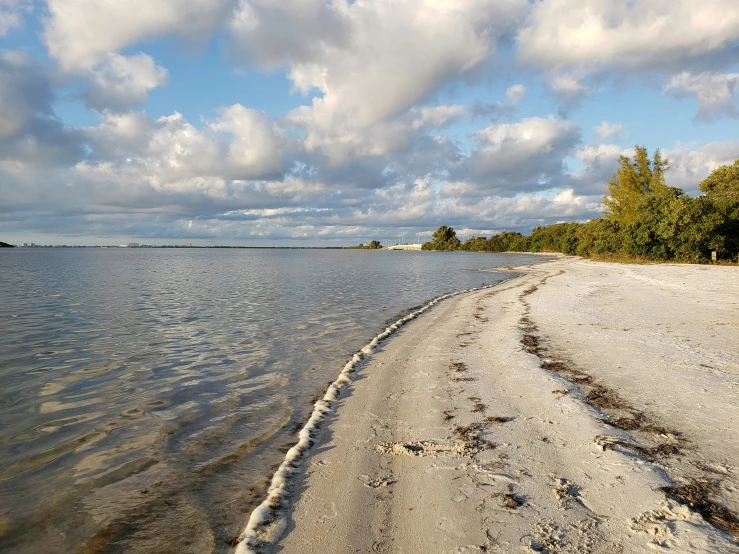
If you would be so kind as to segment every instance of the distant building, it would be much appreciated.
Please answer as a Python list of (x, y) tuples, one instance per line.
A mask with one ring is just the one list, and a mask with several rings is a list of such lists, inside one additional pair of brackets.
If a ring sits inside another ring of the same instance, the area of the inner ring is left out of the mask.
[(183, 246), (188, 247), (192, 247), (192, 243), (188, 243), (190, 242), (187, 243)]
[(23, 247), (28, 247), (28, 243), (24, 242), (20, 245)]
[(126, 246), (126, 247), (131, 248), (135, 248), (139, 247), (139, 243), (128, 243)]

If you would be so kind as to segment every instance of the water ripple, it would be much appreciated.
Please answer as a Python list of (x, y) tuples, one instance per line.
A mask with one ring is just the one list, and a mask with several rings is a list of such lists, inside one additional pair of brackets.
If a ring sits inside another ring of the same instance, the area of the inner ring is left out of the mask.
[(0, 320), (4, 329), (0, 336), (0, 550), (18, 552), (174, 552), (172, 544), (190, 544), (193, 552), (225, 552), (266, 485), (266, 479), (311, 408), (310, 400), (334, 376), (346, 358), (400, 312), (438, 295), (507, 277), (476, 270), (532, 261), (532, 257), (451, 253), (271, 250), (200, 250), (4, 249), (0, 254)]

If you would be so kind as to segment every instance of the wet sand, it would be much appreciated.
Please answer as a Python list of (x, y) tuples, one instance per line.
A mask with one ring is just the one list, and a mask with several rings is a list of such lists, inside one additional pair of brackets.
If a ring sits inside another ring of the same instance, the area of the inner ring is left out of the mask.
[(739, 272), (738, 268), (672, 265), (630, 266), (563, 258), (521, 269), (522, 276), (497, 287), (448, 299), (401, 329), (358, 366), (347, 392), (341, 392), (335, 413), (315, 436), (317, 441), (291, 482), (292, 501), (285, 513), (285, 532), (277, 543), (263, 542), (259, 550), (290, 553), (389, 552), (737, 552), (739, 493), (739, 357)]

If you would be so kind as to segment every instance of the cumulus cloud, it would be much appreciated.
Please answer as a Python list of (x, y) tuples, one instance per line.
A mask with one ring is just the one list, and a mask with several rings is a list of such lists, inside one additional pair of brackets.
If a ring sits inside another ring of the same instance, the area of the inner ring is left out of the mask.
[(178, 113), (152, 120), (143, 114), (130, 113), (122, 114), (104, 113), (101, 125), (85, 130), (93, 150), (92, 158), (76, 165), (77, 172), (87, 180), (124, 186), (128, 183), (144, 183), (153, 190), (177, 193), (196, 193), (220, 198), (228, 194), (229, 182), (262, 179), (281, 178), (289, 168), (296, 139), (264, 114), (237, 104), (220, 109), (218, 118), (200, 130)]
[(233, 0), (134, 0), (123, 2), (101, 2), (97, 0), (47, 0), (48, 16), (44, 22), (43, 36), (51, 56), (57, 59), (63, 68), (71, 70), (85, 70), (105, 62), (107, 56), (139, 41), (163, 35), (177, 35), (192, 39), (204, 38), (215, 28), (224, 23), (234, 6)]
[(564, 189), (554, 194), (523, 194), (512, 197), (489, 196), (481, 198), (467, 198), (463, 197), (443, 198), (439, 201), (433, 215), (436, 221), (448, 222), (456, 228), (461, 228), (473, 222), (481, 229), (500, 231), (514, 231), (529, 232), (532, 227), (566, 221), (585, 221), (600, 214), (600, 196), (580, 196), (570, 189)]
[(624, 132), (623, 126), (620, 124), (612, 124), (606, 121), (602, 121), (601, 124), (595, 127), (595, 133), (594, 140), (597, 142), (602, 141), (608, 138), (620, 135)]
[[(269, 66), (284, 65), (296, 92), (316, 95), (308, 106), (300, 106), (287, 115), (289, 122), (306, 134), (305, 149), (320, 152), (336, 165), (344, 162), (349, 150), (375, 155), (388, 147), (385, 143), (392, 140), (393, 118), (402, 116), (416, 103), (422, 101), (446, 83), (462, 75), (490, 57), (496, 48), (498, 38), (511, 29), (526, 7), (526, 0), (464, 0), (452, 3), (427, 0), (331, 2), (310, 1), (297, 4), (295, 0), (270, 1), (242, 1), (231, 26), (235, 48), (245, 59)], [(286, 34), (292, 35), (284, 40), (269, 37), (281, 37)], [(359, 137), (375, 137), (366, 141)]]
[[(661, 150), (663, 157), (667, 159), (669, 168), (666, 177), (666, 183), (670, 186), (681, 188), (690, 195), (701, 194), (698, 186), (700, 182), (719, 166), (732, 164), (739, 156), (739, 140), (713, 142), (703, 145), (684, 145), (679, 142), (673, 147)], [(576, 150), (576, 156), (583, 168), (571, 175), (571, 185), (576, 193), (586, 195), (605, 195), (607, 191), (607, 182), (617, 168), (617, 164), (619, 156), (634, 157), (634, 148), (623, 149), (614, 144), (595, 144), (582, 146)]]
[(522, 101), (525, 96), (527, 91), (525, 87), (521, 84), (517, 84), (510, 87), (506, 90), (506, 96), (511, 104), (518, 105)]
[(90, 71), (90, 81), (89, 88), (82, 94), (88, 108), (99, 111), (108, 110), (119, 112), (126, 111), (146, 103), (149, 91), (167, 85), (168, 73), (166, 69), (157, 65), (152, 57), (143, 53), (132, 56), (125, 56), (112, 53), (107, 55), (107, 61), (101, 66)]
[[(387, 164), (402, 164), (405, 168), (418, 163), (420, 156), (429, 161), (440, 151), (456, 150), (445, 137), (433, 137), (432, 133), (468, 115), (467, 107), (443, 103), (442, 105), (414, 107), (394, 118), (377, 122), (360, 128), (347, 124), (321, 130), (315, 126), (312, 112), (308, 109), (297, 109), (290, 112), (285, 119), (286, 125), (301, 130), (305, 135), (303, 145), (310, 162), (331, 172), (340, 171), (345, 166), (358, 164), (375, 166), (379, 171), (374, 174), (375, 180), (386, 168)], [(422, 144), (426, 150), (426, 155), (419, 150)]]
[(24, 0), (0, 0), (0, 37), (5, 36), (10, 29), (21, 26), (23, 22), (23, 16), (24, 12), (31, 11), (32, 7), (28, 1)]
[(699, 107), (696, 118), (706, 121), (711, 121), (726, 116), (735, 118), (739, 117), (737, 106), (739, 99), (739, 73), (732, 73), (724, 74), (712, 72), (706, 72), (695, 74), (688, 72), (681, 72), (670, 79), (663, 89), (663, 94), (670, 94), (678, 98), (695, 97)]
[(520, 60), (549, 69), (560, 70), (579, 68), (589, 71), (606, 68), (640, 69), (674, 67), (677, 63), (731, 47), (739, 38), (739, 8), (734, 0), (707, 0), (697, 3), (693, 0), (636, 0), (628, 2), (565, 0), (547, 0), (534, 3), (525, 23), (519, 30), (516, 40)]
[(346, 10), (341, 8), (340, 3), (327, 2), (323, 0), (241, 0), (229, 23), (233, 54), (244, 61), (255, 64), (266, 69), (275, 69), (294, 62), (308, 62), (321, 56), (323, 51), (334, 48), (340, 48), (349, 44), (350, 21), (346, 16)]
[[(734, 0), (636, 0), (629, 2), (558, 0), (458, 0), (164, 0), (157, 2), (102, 3), (91, 0), (49, 0), (41, 34), (56, 68), (17, 52), (0, 52), (0, 230), (25, 225), (44, 231), (243, 240), (254, 238), (362, 241), (393, 234), (397, 228), (427, 232), (444, 223), (467, 229), (527, 231), (531, 226), (594, 217), (620, 155), (634, 154), (608, 141), (624, 131), (621, 125), (605, 121), (595, 127), (593, 144), (582, 144), (580, 128), (563, 115), (610, 81), (636, 73), (660, 81), (671, 75), (663, 93), (698, 99), (701, 120), (736, 115), (737, 74), (730, 73), (731, 54), (739, 43), (739, 11)], [(164, 37), (206, 41), (223, 29), (227, 60), (237, 66), (284, 73), (298, 106), (274, 116), (233, 101), (191, 121), (176, 111), (159, 118), (140, 110), (153, 90), (167, 85), (168, 72), (137, 45)], [(668, 182), (696, 194), (699, 181), (712, 169), (739, 157), (738, 142), (677, 146), (665, 152), (671, 163)], [(460, 100), (502, 80), (528, 78), (542, 67), (546, 89), (559, 101), (560, 116), (517, 117), (530, 81), (511, 85), (503, 98), (476, 104)], [(65, 125), (54, 114), (55, 89), (83, 82), (79, 95), (100, 123), (83, 129)], [(26, 0), (0, 0), (0, 35), (21, 22)], [(508, 66), (508, 49), (496, 59), (499, 43), (512, 40), (515, 63)]]
[(6, 138), (22, 130), (28, 121), (40, 114), (48, 116), (52, 114), (52, 109), (51, 105), (53, 100), (52, 79), (50, 72), (42, 66), (31, 61), (26, 54), (20, 52), (0, 51), (0, 138)]
[(285, 173), (290, 163), (288, 154), (295, 154), (298, 148), (297, 139), (292, 135), (281, 128), (264, 113), (237, 104), (219, 110), (219, 120), (210, 126), (211, 130), (229, 133), (233, 138), (225, 158), (233, 178), (240, 179), (262, 178), (270, 176), (278, 177)]
[(482, 195), (488, 194), (511, 195), (524, 191), (543, 190), (556, 186), (564, 172), (564, 159), (580, 142), (580, 129), (572, 123), (549, 116), (545, 118), (528, 118), (516, 123), (496, 124), (474, 133), (472, 138), (476, 145), (469, 157), (462, 160), (451, 168), (450, 174), (456, 183), (445, 186), (445, 194)]
[(597, 92), (597, 90), (582, 83), (582, 81), (572, 74), (562, 74), (553, 76), (550, 85), (554, 93), (569, 100), (578, 100), (582, 97)]
[[(443, 182), (439, 193), (437, 180), (431, 176), (411, 182), (400, 182), (375, 190), (361, 190), (352, 187), (290, 177), (280, 180), (231, 181), (217, 177), (208, 180), (184, 176), (158, 188), (137, 179), (114, 179), (123, 169), (112, 164), (107, 167), (103, 164), (79, 166), (74, 180), (59, 188), (38, 188), (38, 179), (30, 186), (11, 189), (8, 179), (0, 179), (0, 194), (13, 199), (13, 205), (0, 207), (7, 214), (0, 218), (0, 231), (20, 218), (33, 228), (48, 232), (133, 236), (153, 239), (196, 238), (220, 241), (287, 240), (337, 241), (343, 244), (396, 235), (403, 228), (408, 235), (420, 232), (428, 233), (443, 223), (462, 229), (471, 226), (485, 231), (516, 230), (528, 232), (532, 226), (573, 220), (582, 221), (599, 215), (602, 189), (582, 187), (586, 177), (609, 176), (621, 151), (614, 145), (582, 146), (576, 154), (583, 164), (593, 164), (581, 173), (564, 177), (572, 184), (553, 191), (520, 193), (515, 196), (448, 194), (450, 182)], [(680, 145), (667, 152), (673, 167), (667, 182), (674, 185), (681, 178), (697, 183), (715, 166), (739, 155), (739, 142), (712, 144), (691, 149)], [(170, 121), (153, 124), (186, 128), (186, 123)], [(138, 177), (143, 169), (134, 167), (132, 177)], [(137, 125), (130, 122), (122, 127)]]
[(577, 195), (571, 187), (560, 191), (551, 198), (540, 195), (523, 196), (514, 202), (513, 213), (530, 221), (540, 221), (545, 224), (565, 221), (580, 220), (586, 220), (600, 215), (600, 197)]
[(666, 176), (667, 185), (678, 187), (693, 195), (700, 194), (699, 183), (712, 171), (721, 165), (729, 165), (739, 158), (739, 140), (721, 142), (712, 142), (702, 146), (690, 145), (684, 145), (678, 142), (674, 148), (665, 149), (663, 153), (667, 158), (669, 163), (669, 170)]
[(569, 184), (576, 193), (586, 195), (597, 195), (602, 198), (607, 192), (607, 182), (616, 170), (619, 157), (622, 155), (629, 156), (633, 154), (633, 149), (623, 149), (613, 144), (593, 144), (582, 146), (576, 150), (575, 156), (583, 168), (571, 174)]
[(551, 92), (559, 101), (559, 113), (562, 118), (567, 118), (569, 112), (574, 109), (579, 108), (583, 99), (588, 96), (594, 95), (602, 90), (600, 87), (586, 85), (582, 76), (570, 73), (555, 73), (549, 77), (549, 88)]
[(79, 133), (64, 126), (57, 118), (53, 109), (55, 76), (53, 70), (43, 64), (33, 61), (24, 52), (0, 51), (0, 163), (6, 168), (18, 173), (30, 167), (46, 167), (58, 164), (74, 163), (82, 154), (82, 141)]
[[(332, 190), (323, 184), (284, 176), (281, 164), (285, 156), (285, 169), (292, 161), (292, 139), (263, 114), (234, 105), (223, 109), (217, 118), (197, 128), (177, 112), (154, 120), (143, 113), (102, 112), (100, 125), (72, 131), (58, 124), (56, 140), (11, 140), (9, 148), (0, 140), (0, 195), (4, 222), (42, 227), (48, 232), (54, 222), (58, 230), (71, 233), (89, 223), (87, 234), (95, 232), (100, 222), (108, 222), (111, 234), (115, 229), (126, 234), (124, 222), (131, 223), (128, 233), (165, 233), (183, 229), (181, 225), (168, 225), (175, 220), (223, 213), (238, 207), (279, 207), (331, 201)], [(52, 149), (71, 148), (72, 144), (76, 149), (64, 158)], [(143, 228), (131, 222), (142, 222), (143, 213), (150, 219)]]
[(506, 100), (497, 102), (490, 104), (477, 103), (472, 106), (472, 115), (475, 117), (486, 118), (494, 122), (511, 119), (528, 91), (524, 86), (520, 84), (510, 86), (506, 91)]

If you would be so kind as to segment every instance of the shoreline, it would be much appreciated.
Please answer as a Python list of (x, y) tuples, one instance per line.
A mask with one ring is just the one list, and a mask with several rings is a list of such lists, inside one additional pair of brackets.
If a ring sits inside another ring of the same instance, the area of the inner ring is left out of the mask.
[[(597, 342), (610, 339), (606, 324), (586, 337), (581, 330), (596, 325), (583, 319), (582, 302), (597, 303), (597, 278), (606, 297), (620, 286), (635, 290), (634, 281), (651, 293), (659, 276), (661, 289), (672, 292), (709, 267), (687, 265), (678, 279), (648, 274), (675, 271), (675, 266), (626, 266), (558, 257), (554, 260), (517, 268), (521, 276), (477, 292), (464, 291), (398, 331), (393, 340), (379, 345), (349, 385), (353, 392), (336, 399), (336, 414), (315, 436), (317, 443), (299, 468), (292, 467), (292, 503), (283, 505), (286, 518), (271, 534), (263, 534), (248, 547), (243, 543), (236, 552), (284, 551), (301, 553), (349, 550), (386, 552), (447, 551), (467, 552), (500, 551), (614, 552), (641, 552), (648, 547), (680, 552), (737, 551), (735, 541), (715, 524), (736, 514), (736, 469), (731, 464), (732, 454), (739, 454), (730, 426), (721, 428), (710, 408), (693, 429), (654, 399), (661, 391), (654, 381), (669, 378), (669, 371), (694, 371), (690, 352), (659, 373), (641, 397), (635, 393), (644, 383), (629, 387), (623, 384), (635, 376), (627, 373), (620, 379), (607, 362), (593, 368), (598, 356), (621, 363), (627, 354), (618, 349), (619, 358), (598, 351)], [(686, 508), (685, 486), (701, 482), (707, 474), (717, 483), (705, 491), (703, 516)], [(651, 350), (665, 336), (659, 335), (633, 360), (638, 366), (652, 355), (663, 361), (665, 353)], [(731, 422), (736, 415), (735, 392), (729, 388), (723, 410)], [(732, 341), (737, 330), (726, 325), (718, 340)], [(739, 310), (734, 303), (720, 323), (730, 323)], [(629, 317), (604, 304), (605, 317)], [(716, 301), (732, 286), (713, 286)], [(712, 523), (710, 509), (725, 508)], [(737, 368), (728, 367), (729, 380), (737, 378)], [(618, 348), (621, 329), (608, 348)]]
[(316, 402), (307, 422), (298, 433), (298, 442), (286, 454), (285, 458), (271, 478), (266, 497), (251, 513), (246, 525), (238, 539), (236, 554), (249, 554), (259, 552), (265, 543), (271, 544), (280, 539), (285, 531), (285, 512), (290, 506), (290, 497), (292, 493), (290, 482), (297, 473), (301, 471), (302, 462), (317, 441), (317, 436), (323, 422), (335, 412), (334, 403), (338, 400), (342, 390), (350, 383), (358, 365), (367, 359), (380, 344), (406, 324), (415, 319), (442, 301), (461, 295), (497, 287), (511, 279), (505, 279), (496, 283), (450, 293), (436, 297), (418, 308), (411, 308), (409, 313), (388, 326), (384, 331), (376, 336), (347, 362), (337, 378), (329, 386), (323, 397)]

